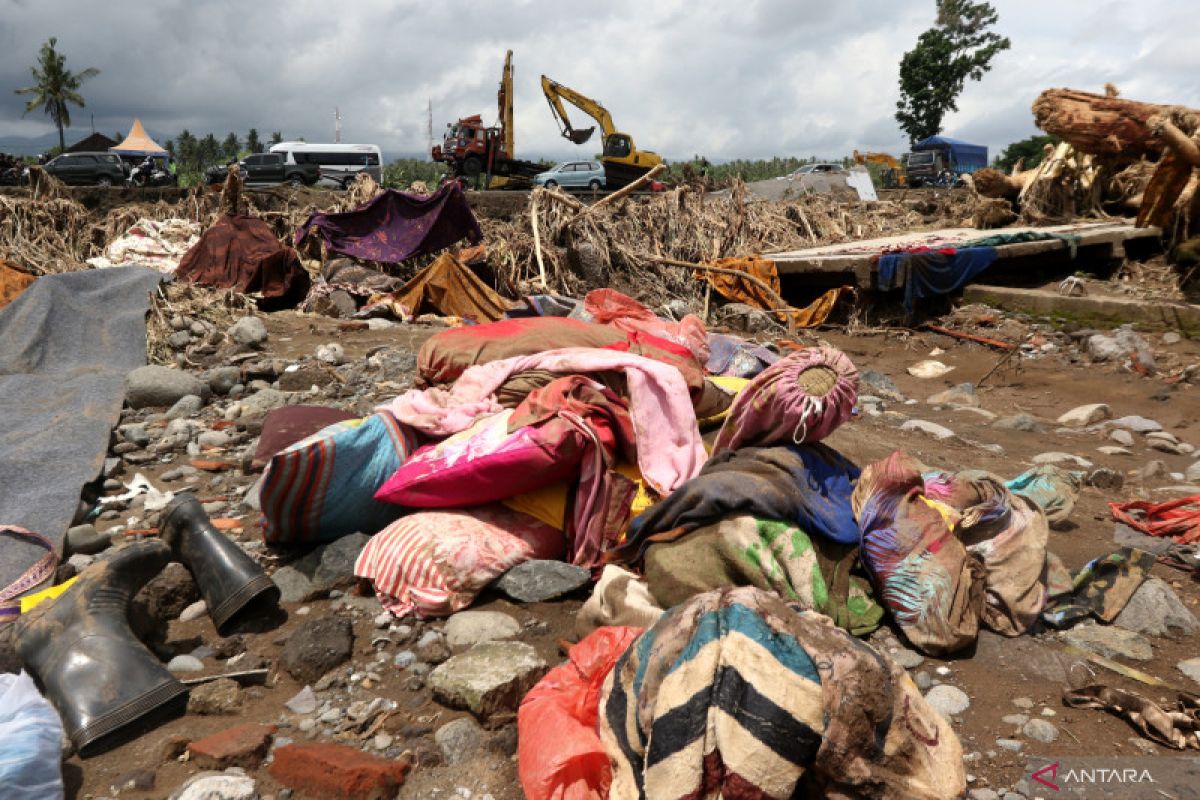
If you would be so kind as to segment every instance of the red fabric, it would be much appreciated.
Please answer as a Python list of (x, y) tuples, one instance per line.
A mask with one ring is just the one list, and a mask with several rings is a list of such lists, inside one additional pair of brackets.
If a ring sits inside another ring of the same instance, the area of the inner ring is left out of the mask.
[(231, 288), (246, 294), (260, 293), (259, 306), (265, 310), (293, 307), (305, 299), (311, 285), (311, 278), (302, 266), (295, 250), (282, 246), (268, 224), (262, 219), (244, 216), (223, 216), (209, 228), (183, 257), (175, 274), (177, 279), (215, 288)]
[(1160, 503), (1138, 500), (1122, 504), (1110, 503), (1110, 509), (1115, 519), (1148, 535), (1172, 538), (1176, 543), (1185, 544), (1200, 542), (1200, 493)]
[(679, 323), (659, 318), (648, 308), (639, 302), (613, 289), (606, 289), (589, 291), (584, 300), (584, 309), (594, 322), (612, 326), (628, 334), (643, 332), (685, 347), (690, 355), (703, 363), (707, 362), (709, 355), (706, 326), (697, 316), (688, 314)]
[(600, 627), (570, 649), (567, 661), (549, 672), (522, 700), (518, 713), (518, 767), (521, 784), (528, 800), (601, 800), (608, 797), (611, 780), (611, 766), (597, 731), (600, 694), (606, 677), (643, 629), (628, 627)]
[(338, 408), (306, 405), (294, 405), (276, 409), (268, 413), (263, 421), (260, 439), (251, 463), (251, 470), (262, 470), (276, 454), (335, 423), (354, 418), (353, 414)]

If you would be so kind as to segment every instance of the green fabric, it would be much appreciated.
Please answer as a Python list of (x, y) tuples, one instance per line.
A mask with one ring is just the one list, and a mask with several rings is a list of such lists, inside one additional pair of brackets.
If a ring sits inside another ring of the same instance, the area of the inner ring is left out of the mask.
[(1074, 234), (1065, 234), (1042, 231), (1017, 231), (1019, 232), (998, 233), (970, 241), (956, 247), (960, 248), (987, 247), (995, 247), (1010, 244), (1058, 239), (1068, 244), (1071, 259), (1075, 258), (1081, 237)]
[(1090, 561), (1074, 576), (1070, 590), (1052, 598), (1041, 615), (1047, 624), (1060, 628), (1067, 627), (1082, 619), (1093, 616), (1106, 623), (1112, 622), (1146, 578), (1155, 561), (1155, 555), (1132, 547), (1124, 547), (1116, 551)]
[(860, 636), (878, 628), (884, 611), (875, 601), (868, 581), (850, 572), (857, 561), (858, 547), (840, 544), (819, 537), (815, 539), (793, 524), (744, 515), (726, 518), (717, 523), (697, 529), (677, 539), (652, 545), (645, 554), (645, 576), (652, 595), (661, 606), (670, 608), (704, 592), (729, 586), (750, 586), (775, 592), (784, 600), (830, 616), (838, 626)]

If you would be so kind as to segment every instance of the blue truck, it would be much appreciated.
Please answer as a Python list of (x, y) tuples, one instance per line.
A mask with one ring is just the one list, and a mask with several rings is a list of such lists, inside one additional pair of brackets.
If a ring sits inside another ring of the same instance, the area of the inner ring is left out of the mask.
[(906, 173), (909, 186), (936, 185), (948, 186), (958, 184), (961, 175), (974, 172), (988, 166), (988, 150), (986, 146), (972, 144), (947, 137), (934, 136), (923, 140), (914, 145), (906, 161)]

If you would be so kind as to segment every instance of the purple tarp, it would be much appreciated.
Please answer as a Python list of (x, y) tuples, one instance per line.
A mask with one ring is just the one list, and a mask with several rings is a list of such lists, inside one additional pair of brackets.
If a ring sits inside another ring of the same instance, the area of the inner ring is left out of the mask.
[(466, 238), (474, 245), (482, 241), (482, 231), (457, 183), (450, 183), (428, 196), (386, 190), (367, 203), (348, 213), (314, 213), (294, 236), (298, 248), (310, 234), (319, 237), (327, 250), (363, 260), (396, 263), (417, 255), (435, 252)]

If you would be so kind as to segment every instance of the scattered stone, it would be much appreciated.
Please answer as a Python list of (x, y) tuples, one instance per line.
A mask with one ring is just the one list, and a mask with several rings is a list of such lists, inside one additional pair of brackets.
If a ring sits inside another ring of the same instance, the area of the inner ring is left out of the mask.
[(1163, 430), (1162, 425), (1156, 421), (1141, 416), (1131, 415), (1112, 420), (1107, 423), (1111, 427), (1122, 429), (1135, 433), (1143, 434)]
[(222, 449), (228, 447), (233, 441), (232, 437), (228, 434), (222, 431), (205, 431), (197, 436), (196, 441), (199, 446), (203, 448), (213, 448)]
[(272, 577), (281, 590), (283, 602), (298, 602), (326, 596), (333, 590), (353, 587), (357, 581), (353, 571), (356, 560), (370, 538), (361, 532), (342, 537), (329, 544), (318, 547), (291, 565), (280, 568)]
[(926, 701), (938, 712), (948, 719), (952, 716), (960, 714), (970, 706), (970, 701), (966, 693), (956, 687), (946, 684), (935, 686), (925, 695)]
[(233, 387), (241, 382), (241, 369), (234, 366), (218, 366), (206, 372), (206, 379), (211, 391), (216, 394), (223, 396), (229, 394)]
[(309, 578), (293, 566), (289, 565), (277, 569), (271, 576), (274, 583), (279, 587), (281, 594), (281, 602), (291, 603), (304, 601), (314, 596), (313, 583)]
[(204, 670), (204, 666), (201, 660), (193, 656), (184, 654), (176, 656), (169, 661), (167, 665), (168, 672), (177, 673), (182, 673), (199, 672)]
[(1008, 417), (1004, 417), (994, 422), (991, 427), (1000, 429), (1021, 431), (1038, 433), (1042, 433), (1046, 430), (1035, 418), (1027, 414), (1017, 414)]
[(1036, 718), (1028, 721), (1022, 728), (1022, 733), (1027, 737), (1045, 744), (1049, 744), (1055, 741), (1059, 735), (1059, 731), (1055, 725), (1043, 719)]
[(449, 722), (438, 729), (434, 735), (434, 739), (441, 751), (446, 763), (452, 765), (466, 763), (473, 759), (486, 743), (486, 733), (473, 718), (465, 717)]
[(1015, 752), (1020, 752), (1023, 748), (1023, 744), (1021, 741), (1012, 739), (997, 739), (996, 744), (1001, 748)]
[(239, 344), (250, 347), (257, 347), (263, 344), (268, 338), (268, 332), (264, 323), (260, 318), (252, 316), (244, 316), (226, 330), (229, 337)]
[(335, 343), (320, 345), (316, 351), (316, 356), (317, 360), (334, 366), (339, 366), (345, 362), (345, 354), (342, 345)]
[(254, 779), (245, 774), (225, 774), (206, 772), (193, 776), (183, 783), (178, 790), (170, 796), (170, 800), (260, 800)]
[(1177, 344), (1182, 341), (1181, 335), (1172, 331), (1163, 334), (1162, 339), (1163, 344), (1169, 346)]
[(905, 431), (918, 431), (934, 437), (936, 440), (945, 440), (953, 437), (956, 434), (950, 429), (935, 423), (918, 419), (910, 419), (901, 425), (900, 430)]
[(900, 647), (893, 650), (889, 650), (888, 653), (892, 660), (905, 669), (914, 669), (919, 666), (924, 662), (924, 656), (917, 652), (904, 647)]
[(1197, 657), (1178, 662), (1176, 666), (1180, 671), (1197, 684), (1200, 684), (1200, 657)]
[(100, 533), (92, 524), (84, 524), (68, 529), (66, 533), (66, 542), (68, 551), (73, 554), (80, 554), (93, 555), (107, 549), (111, 544), (111, 539), (109, 535)]
[(906, 371), (912, 376), (925, 379), (931, 379), (943, 377), (955, 368), (935, 360), (924, 360), (906, 368)]
[(1188, 468), (1185, 473), (1185, 480), (1195, 482), (1200, 482), (1200, 461), (1197, 461)]
[(1134, 368), (1139, 374), (1152, 375), (1156, 372), (1156, 363), (1151, 349), (1145, 339), (1138, 334), (1128, 325), (1124, 325), (1115, 331), (1114, 338), (1123, 351), (1123, 355), (1131, 359)]
[(411, 650), (397, 652), (393, 658), (393, 666), (399, 669), (405, 669), (416, 663), (417, 657), (415, 653)]
[(1016, 706), (1023, 709), (1032, 709), (1035, 703), (1030, 699), (1026, 697), (1013, 698), (1012, 703)]
[(1121, 428), (1115, 428), (1110, 432), (1109, 437), (1111, 440), (1124, 447), (1131, 447), (1134, 442), (1133, 435), (1128, 430)]
[(451, 652), (441, 632), (431, 630), (424, 633), (417, 642), (414, 648), (417, 656), (423, 661), (432, 664), (439, 664), (450, 658)]
[(290, 395), (286, 393), (269, 388), (263, 388), (251, 395), (242, 399), (239, 404), (241, 409), (240, 419), (259, 420), (271, 411), (289, 404)]
[(1107, 404), (1095, 403), (1077, 407), (1061, 415), (1056, 422), (1061, 425), (1077, 428), (1082, 428), (1111, 418), (1111, 409)]
[(919, 690), (923, 692), (929, 690), (933, 684), (932, 679), (928, 672), (924, 671), (919, 671), (913, 675), (914, 682)]
[(223, 769), (234, 766), (250, 769), (256, 769), (269, 751), (277, 727), (271, 724), (244, 723), (188, 744), (189, 759), (201, 769)]
[(203, 407), (204, 403), (202, 398), (194, 394), (189, 394), (176, 401), (166, 413), (167, 420), (183, 419), (198, 414)]
[(282, 665), (296, 680), (311, 684), (333, 669), (349, 659), (353, 650), (353, 627), (350, 621), (343, 617), (323, 617), (307, 621), (294, 631), (284, 646), (281, 656)]
[(1084, 468), (1091, 468), (1093, 463), (1079, 456), (1067, 453), (1054, 451), (1056, 452), (1047, 452), (1036, 455), (1032, 458), (1032, 462), (1036, 464), (1061, 464), (1065, 463)]
[(1002, 720), (1005, 724), (1013, 725), (1019, 728), (1025, 725), (1030, 719), (1028, 715), (1022, 714), (1011, 714), (1003, 717)]
[(1097, 448), (1097, 451), (1104, 455), (1113, 456), (1132, 456), (1133, 452), (1126, 448), (1118, 446), (1102, 446)]
[(518, 565), (507, 572), (496, 582), (495, 587), (514, 600), (525, 603), (542, 602), (560, 597), (582, 588), (590, 582), (591, 575), (589, 570), (560, 561), (546, 560), (531, 560)]
[(336, 374), (326, 366), (324, 367), (314, 364), (305, 364), (293, 370), (287, 370), (279, 377), (279, 389), (286, 391), (309, 391), (312, 386), (325, 387), (338, 380)]
[(396, 797), (411, 766), (407, 758), (383, 759), (345, 745), (332, 743), (290, 744), (275, 749), (268, 771), (276, 781), (307, 796), (338, 798), (353, 800)]
[(431, 672), (428, 680), (436, 700), (455, 708), (465, 708), (481, 719), (513, 715), (524, 696), (548, 670), (548, 666), (532, 646), (522, 642), (486, 642), (446, 661)]
[(1104, 468), (1098, 468), (1091, 471), (1087, 476), (1085, 482), (1091, 486), (1103, 490), (1119, 490), (1124, 484), (1124, 474), (1115, 470)]
[(1087, 341), (1088, 354), (1094, 362), (1104, 362), (1120, 359), (1124, 354), (1124, 350), (1114, 337), (1097, 334), (1090, 337)]
[(287, 708), (295, 714), (304, 715), (309, 715), (315, 713), (318, 703), (315, 693), (311, 686), (307, 685), (295, 695), (285, 704)]
[(925, 401), (931, 405), (954, 405), (970, 407), (979, 407), (979, 402), (973, 383), (963, 383), (931, 396)]
[(207, 606), (205, 601), (201, 599), (187, 606), (181, 613), (179, 617), (180, 621), (191, 621), (199, 618), (203, 616), (207, 613)]
[(877, 371), (868, 369), (860, 372), (859, 377), (860, 387), (868, 390), (873, 394), (892, 401), (901, 402), (905, 399), (893, 381), (887, 376)]
[(1061, 638), (1068, 643), (1110, 658), (1122, 657), (1138, 661), (1149, 661), (1153, 655), (1150, 643), (1135, 632), (1114, 626), (1101, 626), (1090, 620), (1061, 633)]
[(136, 769), (117, 778), (109, 787), (113, 792), (118, 794), (124, 791), (149, 791), (155, 787), (156, 775), (153, 770), (143, 769)]
[(172, 406), (182, 398), (189, 395), (206, 396), (209, 392), (208, 386), (190, 373), (176, 369), (154, 365), (150, 365), (134, 369), (125, 376), (125, 401), (131, 408), (162, 407), (167, 408)]
[(1142, 481), (1158, 478), (1168, 474), (1169, 471), (1165, 463), (1159, 460), (1155, 460), (1149, 462), (1143, 467), (1137, 471), (1136, 476)]
[(443, 633), (450, 648), (455, 651), (461, 650), (483, 642), (505, 639), (518, 635), (521, 631), (521, 627), (517, 620), (507, 614), (491, 611), (469, 610), (458, 612), (447, 619), (443, 629)]
[(968, 800), (1000, 800), (1000, 796), (995, 790), (984, 787), (972, 789), (968, 792)]
[(1140, 586), (1114, 620), (1114, 624), (1131, 631), (1151, 636), (1184, 636), (1200, 631), (1200, 623), (1167, 583), (1156, 577), (1149, 577)]
[(202, 715), (232, 715), (241, 712), (242, 690), (237, 681), (229, 678), (221, 678), (216, 680), (193, 687), (190, 692), (187, 705), (187, 712)]

